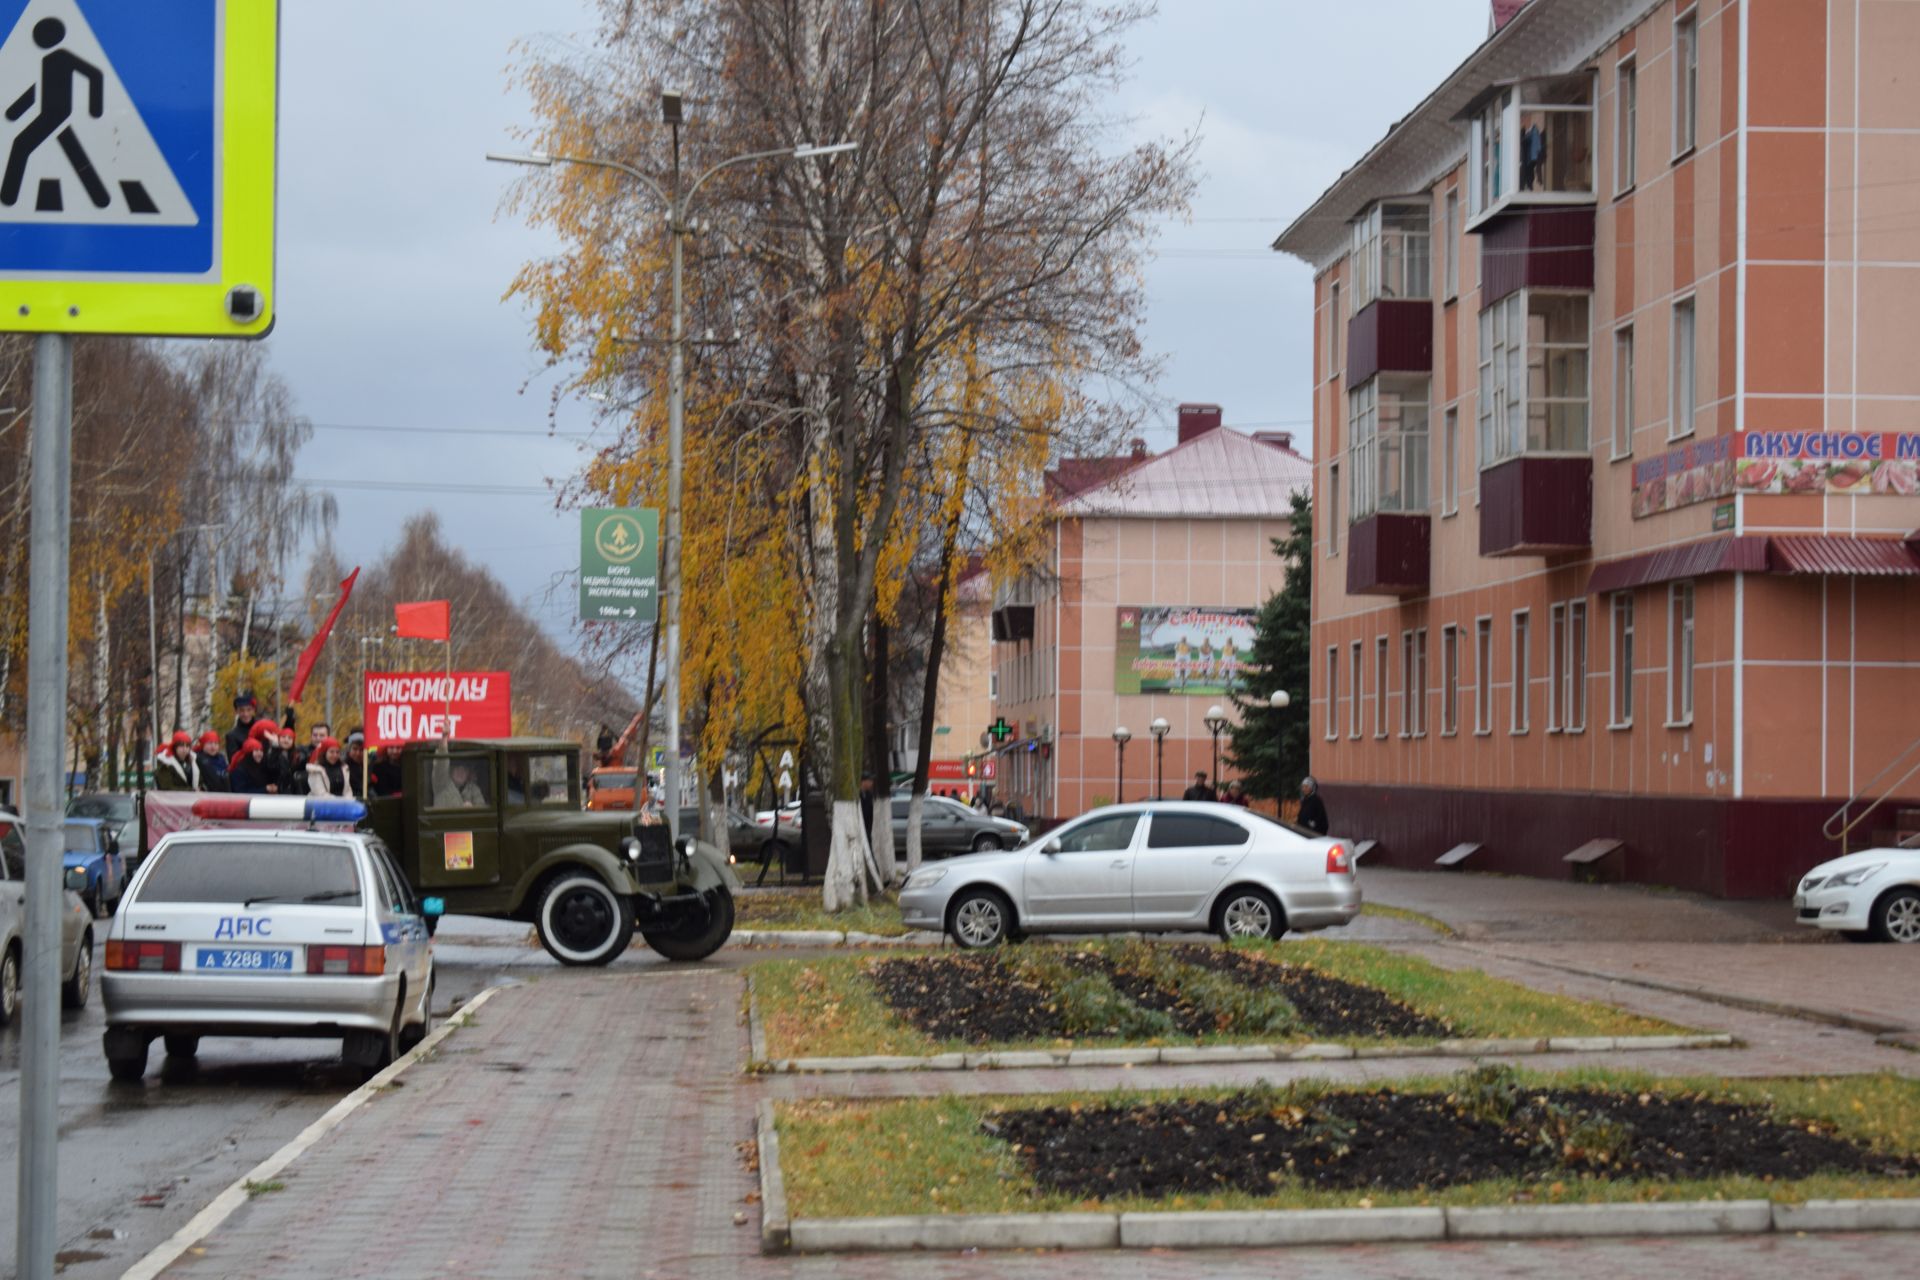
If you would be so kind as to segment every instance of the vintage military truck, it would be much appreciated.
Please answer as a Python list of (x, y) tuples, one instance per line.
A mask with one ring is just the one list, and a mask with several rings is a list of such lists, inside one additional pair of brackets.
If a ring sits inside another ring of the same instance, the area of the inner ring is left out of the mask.
[(533, 924), (544, 947), (564, 965), (605, 965), (625, 950), (637, 928), (650, 948), (671, 960), (700, 960), (720, 949), (732, 931), (737, 880), (723, 851), (686, 838), (674, 849), (665, 825), (646, 825), (632, 812), (592, 813), (582, 810), (579, 748), (563, 740), (518, 738), (411, 744), (402, 751), (402, 795), (369, 800), (365, 826), (381, 836), (420, 895), (442, 899), (446, 912), (524, 920)]
[(359, 803), (290, 797), (152, 793), (142, 811), (142, 850), (167, 830), (250, 821), (355, 825), (380, 836), (419, 895), (447, 912), (531, 922), (545, 948), (565, 965), (606, 965), (625, 951), (637, 929), (651, 949), (673, 961), (696, 961), (717, 952), (732, 932), (737, 879), (723, 850), (688, 838), (674, 848), (666, 825), (648, 825), (635, 812), (585, 812), (581, 806), (580, 751), (564, 740), (513, 738), (411, 744), (401, 751), (402, 795)]

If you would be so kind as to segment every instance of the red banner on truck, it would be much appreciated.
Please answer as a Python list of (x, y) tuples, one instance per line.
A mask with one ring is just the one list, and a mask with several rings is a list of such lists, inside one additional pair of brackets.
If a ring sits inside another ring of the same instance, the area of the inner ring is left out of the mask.
[(367, 673), (364, 685), (364, 729), (368, 747), (381, 747), (442, 738), (492, 738), (512, 736), (512, 726), (509, 672), (455, 672), (449, 673)]

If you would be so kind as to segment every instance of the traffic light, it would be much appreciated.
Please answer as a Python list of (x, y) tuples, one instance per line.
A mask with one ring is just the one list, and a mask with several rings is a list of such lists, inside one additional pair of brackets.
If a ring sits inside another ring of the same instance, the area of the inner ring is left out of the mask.
[(972, 777), (977, 776), (978, 772), (978, 766), (976, 762), (969, 761), (967, 764), (967, 776)]

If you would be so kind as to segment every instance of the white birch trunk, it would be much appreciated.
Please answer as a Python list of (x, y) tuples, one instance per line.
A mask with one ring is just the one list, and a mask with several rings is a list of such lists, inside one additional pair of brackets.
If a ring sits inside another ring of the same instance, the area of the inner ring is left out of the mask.
[(906, 852), (906, 871), (909, 876), (921, 867), (923, 860), (922, 829), (924, 810), (925, 792), (916, 792), (911, 798), (908, 811)]
[(860, 827), (860, 807), (857, 801), (836, 800), (833, 804), (830, 851), (823, 892), (825, 908), (830, 912), (865, 903), (868, 898), (868, 857)]
[(893, 884), (898, 878), (898, 869), (892, 829), (892, 804), (890, 790), (876, 790), (872, 828), (870, 834), (870, 847), (873, 853), (873, 871), (883, 887)]

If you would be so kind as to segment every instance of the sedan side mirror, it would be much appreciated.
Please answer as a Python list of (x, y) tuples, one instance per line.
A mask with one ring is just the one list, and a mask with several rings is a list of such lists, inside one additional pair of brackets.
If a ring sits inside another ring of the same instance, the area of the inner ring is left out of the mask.
[(77, 893), (84, 893), (88, 886), (88, 874), (84, 867), (72, 867), (65, 870), (64, 879), (64, 885), (66, 889)]
[(1059, 839), (1050, 839), (1042, 847), (1042, 852), (1048, 855), (1056, 855), (1062, 852), (1062, 847)]

